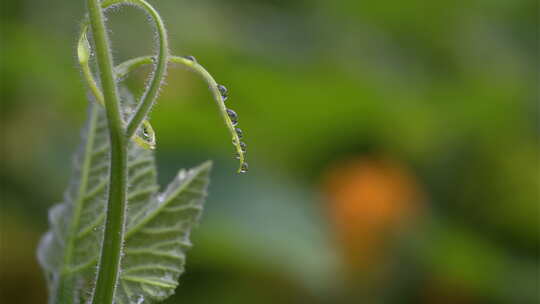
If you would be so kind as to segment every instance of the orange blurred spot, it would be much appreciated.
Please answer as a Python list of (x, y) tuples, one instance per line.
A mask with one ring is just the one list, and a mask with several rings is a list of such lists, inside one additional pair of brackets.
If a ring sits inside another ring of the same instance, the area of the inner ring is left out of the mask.
[(331, 168), (324, 176), (324, 189), (328, 197), (330, 216), (335, 229), (337, 239), (343, 249), (347, 264), (355, 270), (366, 270), (370, 265), (379, 264), (384, 252), (385, 242), (402, 227), (407, 218), (419, 211), (419, 203), (422, 198), (416, 179), (401, 163), (387, 159), (360, 158), (351, 160)]

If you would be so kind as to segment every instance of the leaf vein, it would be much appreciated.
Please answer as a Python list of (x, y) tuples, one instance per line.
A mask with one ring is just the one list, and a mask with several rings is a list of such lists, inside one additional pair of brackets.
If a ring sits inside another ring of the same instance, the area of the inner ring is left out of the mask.
[(175, 281), (171, 281), (167, 280), (152, 278), (154, 279), (146, 279), (141, 277), (129, 276), (122, 276), (122, 279), (128, 281), (154, 286), (166, 288), (174, 288), (178, 285)]

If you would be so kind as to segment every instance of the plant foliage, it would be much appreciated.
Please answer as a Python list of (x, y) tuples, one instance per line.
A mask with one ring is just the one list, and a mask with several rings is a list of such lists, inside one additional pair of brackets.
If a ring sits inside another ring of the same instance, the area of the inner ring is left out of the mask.
[[(131, 142), (129, 146), (128, 175), (128, 219), (120, 280), (116, 295), (116, 303), (137, 303), (138, 299), (161, 300), (172, 294), (177, 284), (178, 278), (183, 271), (186, 251), (190, 246), (189, 235), (192, 228), (200, 216), (209, 180), (210, 163), (205, 163), (189, 171), (181, 170), (163, 193), (158, 193), (157, 176), (153, 153)], [(38, 252), (38, 258), (47, 275), (50, 293), (50, 302), (55, 303), (62, 299), (63, 303), (83, 303), (88, 300), (95, 278), (95, 270), (102, 241), (109, 165), (108, 153), (109, 147), (106, 121), (103, 109), (96, 104), (91, 104), (89, 111), (89, 119), (83, 133), (83, 143), (73, 162), (72, 180), (65, 194), (63, 202), (52, 207), (49, 214), (50, 229), (42, 239)]]
[[(229, 93), (225, 87), (216, 83), (210, 74), (191, 56), (185, 57), (169, 55), (165, 27), (157, 11), (144, 0), (88, 0), (90, 14), (83, 24), (77, 47), (78, 58), (83, 76), (93, 97), (89, 106), (87, 123), (82, 133), (82, 144), (73, 161), (73, 174), (62, 202), (52, 207), (49, 213), (50, 230), (43, 236), (38, 249), (38, 259), (46, 274), (50, 294), (49, 303), (101, 303), (105, 298), (109, 304), (154, 303), (162, 300), (173, 294), (184, 268), (186, 252), (191, 246), (189, 238), (192, 229), (201, 215), (208, 185), (211, 163), (207, 162), (190, 170), (181, 170), (161, 194), (156, 180), (157, 172), (153, 152), (156, 145), (156, 135), (147, 117), (160, 89), (169, 62), (185, 65), (198, 74), (207, 82), (236, 147), (236, 156), (240, 161), (239, 172), (246, 172), (245, 145), (241, 140), (243, 132), (237, 128), (237, 114), (224, 105)], [(134, 5), (144, 10), (154, 22), (159, 39), (158, 54), (129, 60), (113, 68), (101, 10), (124, 4)], [(125, 87), (117, 88), (122, 78), (144, 64), (154, 64), (155, 70), (138, 102)], [(100, 75), (107, 81), (95, 77), (91, 69), (94, 53), (91, 40), (93, 33)], [(115, 269), (102, 269), (103, 261), (111, 262)], [(119, 134), (131, 139), (127, 141), (113, 137)], [(108, 287), (99, 282), (115, 282)], [(113, 240), (116, 244), (109, 244), (107, 240)], [(117, 114), (111, 107), (120, 109)], [(126, 165), (117, 165), (118, 160)], [(110, 66), (110, 71), (102, 71)]]

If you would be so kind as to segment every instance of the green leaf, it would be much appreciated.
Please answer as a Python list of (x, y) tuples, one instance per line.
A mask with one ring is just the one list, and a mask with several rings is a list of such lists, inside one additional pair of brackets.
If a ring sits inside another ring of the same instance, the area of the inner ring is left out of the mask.
[[(128, 148), (128, 209), (126, 242), (116, 303), (136, 303), (141, 299), (162, 299), (173, 293), (179, 276), (183, 271), (186, 250), (189, 246), (189, 234), (200, 215), (208, 182), (209, 162), (189, 171), (181, 171), (164, 193), (158, 196), (157, 174), (153, 152), (130, 142)], [(107, 124), (104, 108), (93, 102), (89, 110), (89, 118), (82, 135), (83, 143), (74, 160), (72, 178), (65, 194), (63, 202), (52, 207), (49, 213), (50, 230), (43, 236), (38, 249), (38, 259), (46, 273), (51, 303), (83, 303), (90, 297), (95, 281), (95, 270), (102, 241), (108, 183), (109, 161), (109, 144)], [(128, 109), (134, 101), (127, 90), (121, 90), (124, 108)], [(149, 251), (143, 254), (142, 249)]]
[(83, 144), (74, 158), (72, 178), (64, 196), (63, 202), (52, 207), (49, 212), (49, 220), (51, 228), (42, 239), (38, 249), (38, 259), (45, 270), (49, 286), (50, 302), (75, 303), (84, 296), (78, 286), (83, 285), (88, 285), (87, 278), (92, 275), (93, 269), (96, 263), (99, 246), (102, 236), (101, 230), (104, 218), (104, 204), (107, 193), (107, 187), (109, 163), (109, 149), (107, 123), (102, 110), (94, 103), (89, 110), (89, 118), (82, 135), (83, 139)]
[(131, 220), (128, 226), (126, 237), (125, 257), (122, 263), (122, 272), (116, 296), (116, 303), (136, 303), (144, 300), (144, 304), (162, 300), (173, 294), (178, 282), (178, 278), (184, 272), (185, 253), (191, 246), (189, 238), (191, 229), (198, 221), (201, 214), (208, 184), (211, 165), (209, 161), (197, 167), (188, 171), (181, 170), (164, 192), (156, 197), (137, 213), (130, 213)]

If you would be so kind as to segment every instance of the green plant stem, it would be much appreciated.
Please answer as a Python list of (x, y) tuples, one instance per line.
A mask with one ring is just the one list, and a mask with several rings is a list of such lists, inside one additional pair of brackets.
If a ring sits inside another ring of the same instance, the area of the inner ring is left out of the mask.
[[(91, 48), (87, 38), (88, 24), (88, 20), (82, 25), (82, 29), (77, 48), (79, 64), (81, 68), (83, 76), (89, 88), (96, 100), (101, 106), (105, 106), (103, 93), (101, 91), (91, 71), (89, 63)], [(155, 134), (152, 127), (148, 121), (149, 120), (144, 120), (142, 124), (147, 135), (145, 139), (136, 134), (132, 138), (137, 144), (145, 149), (155, 149)]]
[(149, 14), (154, 21), (156, 26), (158, 36), (159, 46), (158, 54), (156, 58), (156, 63), (155, 70), (146, 90), (133, 115), (128, 122), (127, 126), (126, 137), (131, 138), (135, 133), (147, 116), (151, 109), (159, 93), (161, 86), (166, 74), (169, 53), (168, 46), (168, 41), (166, 29), (162, 19), (156, 10), (144, 0), (110, 0), (107, 2), (124, 2), (136, 4)]
[[(230, 118), (227, 113), (227, 109), (222, 96), (218, 88), (218, 84), (210, 74), (203, 66), (192, 60), (179, 56), (169, 56), (167, 61), (184, 65), (202, 77), (208, 85), (211, 92), (232, 138), (235, 146), (236, 152), (239, 158), (239, 167), (237, 172), (241, 172), (244, 162), (245, 164), (246, 156), (240, 145), (240, 139)], [(115, 71), (117, 78), (123, 78), (131, 72), (144, 65), (151, 64), (154, 62), (152, 56), (143, 56), (128, 60), (116, 66)]]
[(78, 56), (79, 62), (84, 78), (86, 81), (89, 88), (95, 97), (98, 102), (103, 106), (105, 106), (104, 101), (104, 97), (97, 84), (94, 78), (90, 69), (89, 62), (90, 54), (91, 52), (89, 43), (87, 39), (88, 24), (86, 22), (82, 27), (81, 35), (79, 39), (78, 46)]
[(90, 23), (93, 35), (97, 60), (105, 104), (109, 131), (111, 152), (110, 157), (110, 177), (108, 199), (106, 210), (104, 237), (102, 244), (95, 289), (92, 298), (92, 304), (109, 304), (113, 303), (115, 288), (119, 277), (125, 226), (126, 208), (127, 166), (127, 143), (120, 113), (120, 106), (107, 34), (103, 14), (99, 0), (87, 0)]
[[(137, 130), (143, 122), (147, 128), (150, 125), (145, 120), (159, 93), (160, 88), (166, 75), (169, 52), (168, 47), (168, 41), (166, 29), (162, 19), (157, 11), (148, 3), (144, 0), (105, 0), (101, 2), (101, 7), (104, 9), (121, 4), (132, 4), (142, 9), (151, 17), (155, 24), (158, 36), (159, 48), (155, 63), (155, 67), (152, 76), (134, 113), (129, 120), (127, 126), (126, 137), (131, 138), (134, 136)], [(84, 62), (79, 59), (82, 68), (83, 74), (90, 88), (98, 100), (100, 96), (96, 83), (91, 74), (87, 59)], [(87, 28), (84, 22), (79, 43), (79, 48), (85, 37)]]

